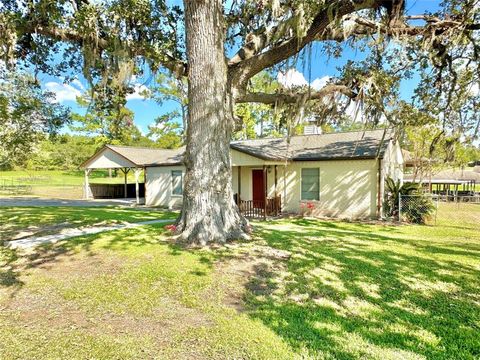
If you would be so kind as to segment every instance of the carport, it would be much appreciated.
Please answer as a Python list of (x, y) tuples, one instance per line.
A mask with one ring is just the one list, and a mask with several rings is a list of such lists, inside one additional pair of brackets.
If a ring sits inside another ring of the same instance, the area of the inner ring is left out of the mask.
[[(169, 161), (180, 163), (183, 161), (183, 148), (171, 150), (169, 149), (147, 148), (111, 145), (106, 145), (80, 166), (85, 171), (84, 194), (84, 199), (101, 198), (127, 198), (130, 196), (135, 197), (137, 205), (142, 203), (148, 195), (147, 188), (147, 167), (154, 167)], [(124, 184), (111, 184), (102, 188), (103, 183), (93, 186), (89, 182), (91, 172), (98, 169), (115, 169), (123, 172), (124, 176)], [(128, 172), (133, 171), (135, 181), (134, 188), (128, 182)], [(143, 184), (139, 181), (143, 171)], [(110, 193), (104, 194), (105, 190)]]
[[(140, 176), (145, 167), (144, 161), (141, 160), (142, 156), (137, 149), (124, 146), (120, 146), (106, 145), (89, 159), (80, 166), (85, 171), (84, 190), (84, 199), (101, 198), (128, 198), (130, 194), (128, 180), (128, 172), (133, 171), (135, 182), (135, 196), (137, 205), (141, 203)], [(99, 184), (92, 188), (90, 184), (90, 175), (92, 171), (98, 169), (113, 169), (120, 170), (124, 175), (124, 184)]]

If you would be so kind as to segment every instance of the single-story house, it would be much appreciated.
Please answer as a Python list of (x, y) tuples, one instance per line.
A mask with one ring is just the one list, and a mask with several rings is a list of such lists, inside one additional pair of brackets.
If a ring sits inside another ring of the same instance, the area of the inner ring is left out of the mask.
[[(399, 144), (391, 138), (389, 130), (363, 131), (293, 136), (288, 141), (284, 138), (270, 138), (236, 141), (231, 141), (232, 187), (241, 210), (247, 214), (257, 214), (254, 209), (264, 209), (263, 215), (268, 214), (274, 207), (276, 212), (293, 213), (301, 212), (306, 204), (315, 215), (349, 218), (376, 218), (381, 213), (384, 191), (384, 181), (387, 176), (397, 179), (403, 180), (403, 158)], [(139, 177), (142, 169), (144, 174), (145, 204), (149, 206), (160, 206), (170, 208), (179, 208), (182, 203), (182, 190), (185, 167), (183, 163), (184, 148), (173, 150), (138, 148), (107, 145), (81, 166), (85, 169), (86, 197), (90, 196), (88, 176), (91, 170), (102, 168), (135, 169), (138, 201)]]

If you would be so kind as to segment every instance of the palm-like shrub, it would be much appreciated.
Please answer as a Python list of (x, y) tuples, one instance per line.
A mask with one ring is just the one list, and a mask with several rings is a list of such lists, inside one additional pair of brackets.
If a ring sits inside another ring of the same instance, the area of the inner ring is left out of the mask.
[(414, 196), (417, 195), (421, 195), (419, 183), (406, 183), (401, 185), (399, 180), (395, 181), (392, 178), (388, 177), (385, 184), (386, 192), (384, 203), (385, 214), (388, 217), (398, 218), (399, 212), (399, 200), (401, 196), (405, 197), (402, 203), (402, 213), (408, 222), (424, 224), (429, 215), (431, 215), (434, 210), (434, 204), (430, 198), (422, 196)]

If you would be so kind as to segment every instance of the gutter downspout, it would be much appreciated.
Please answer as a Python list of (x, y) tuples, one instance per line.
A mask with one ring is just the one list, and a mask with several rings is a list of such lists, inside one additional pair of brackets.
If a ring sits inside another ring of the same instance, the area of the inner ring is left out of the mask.
[(378, 164), (377, 185), (377, 218), (381, 220), (382, 214), (382, 160), (380, 157), (378, 160)]

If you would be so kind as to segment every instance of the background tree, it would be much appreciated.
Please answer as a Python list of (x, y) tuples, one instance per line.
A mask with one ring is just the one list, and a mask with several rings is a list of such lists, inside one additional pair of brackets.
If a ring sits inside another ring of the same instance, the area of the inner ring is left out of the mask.
[[(392, 120), (392, 101), (400, 79), (411, 77), (413, 72), (420, 72), (423, 84), (431, 83), (433, 87), (418, 87), (423, 106), (428, 107), (432, 98), (439, 98), (446, 114), (452, 106), (452, 96), (457, 86), (478, 83), (478, 48), (479, 12), (476, 0), (444, 0), (438, 12), (412, 15), (405, 14), (405, 0), (245, 1), (225, 4), (219, 0), (184, 0), (184, 8), (168, 5), (163, 0), (116, 0), (105, 2), (69, 2), (45, 0), (31, 1), (26, 9), (13, 0), (6, 0), (1, 13), (1, 50), (8, 64), (20, 58), (39, 67), (43, 71), (53, 71), (47, 60), (52, 51), (63, 52), (62, 66), (80, 68), (92, 85), (102, 90), (108, 83), (125, 84), (125, 79), (140, 72), (145, 61), (154, 72), (160, 67), (167, 68), (178, 77), (188, 77), (188, 119), (185, 160), (186, 169), (183, 208), (176, 228), (187, 241), (200, 243), (223, 242), (229, 239), (243, 237), (248, 228), (233, 200), (229, 151), (229, 144), (235, 125), (234, 107), (238, 103), (288, 104), (303, 113), (307, 101), (345, 97), (361, 103), (367, 116), (375, 123)], [(255, 75), (293, 59), (309, 56), (312, 42), (333, 43), (348, 43), (352, 46), (368, 48), (371, 56), (363, 65), (346, 67), (342, 74), (317, 91), (249, 92), (248, 83)], [(465, 82), (458, 81), (460, 71), (472, 68), (471, 77)], [(235, 55), (228, 59), (225, 54), (236, 51)]]
[[(235, 106), (235, 114), (238, 119), (234, 133), (234, 139), (249, 139), (259, 137), (265, 137), (272, 136), (277, 137), (283, 135), (285, 128), (285, 122), (281, 121), (284, 110), (281, 104), (245, 103), (240, 103)], [(262, 92), (271, 93), (278, 92), (281, 87), (271, 72), (262, 71), (251, 79), (248, 86), (250, 92)]]
[(175, 111), (171, 111), (155, 119), (155, 125), (148, 125), (149, 132), (147, 136), (153, 139), (156, 144), (156, 146), (160, 148), (173, 149), (177, 148), (183, 145), (183, 127), (178, 123), (179, 113)]
[(63, 134), (54, 137), (45, 139), (39, 143), (38, 150), (25, 162), (25, 167), (30, 170), (77, 170), (81, 164), (92, 156), (98, 149), (98, 144), (93, 137), (77, 135)]
[(112, 89), (111, 94), (94, 99), (87, 94), (77, 98), (77, 104), (87, 110), (84, 114), (74, 113), (72, 115), (73, 124), (69, 127), (74, 131), (95, 137), (100, 147), (106, 144), (121, 144), (128, 145), (134, 143), (136, 138), (140, 136), (140, 132), (134, 123), (134, 113), (126, 107), (126, 98), (122, 96), (117, 96)]
[(70, 116), (68, 109), (54, 102), (55, 98), (54, 94), (42, 90), (40, 86), (31, 75), (23, 73), (2, 71), (2, 75), (0, 79), (0, 168), (10, 168), (24, 163), (29, 158), (46, 134), (54, 134), (65, 124), (69, 122)]
[(177, 108), (163, 115), (155, 120), (155, 127), (160, 128), (156, 130), (150, 130), (152, 134), (165, 129), (166, 133), (170, 133), (169, 137), (172, 137), (172, 131), (179, 134), (181, 138), (180, 144), (185, 137), (187, 126), (188, 110), (187, 87), (187, 82), (185, 77), (177, 78), (171, 74), (161, 73), (156, 77), (156, 86), (153, 87), (149, 97), (154, 100), (161, 106), (170, 101), (176, 103)]

